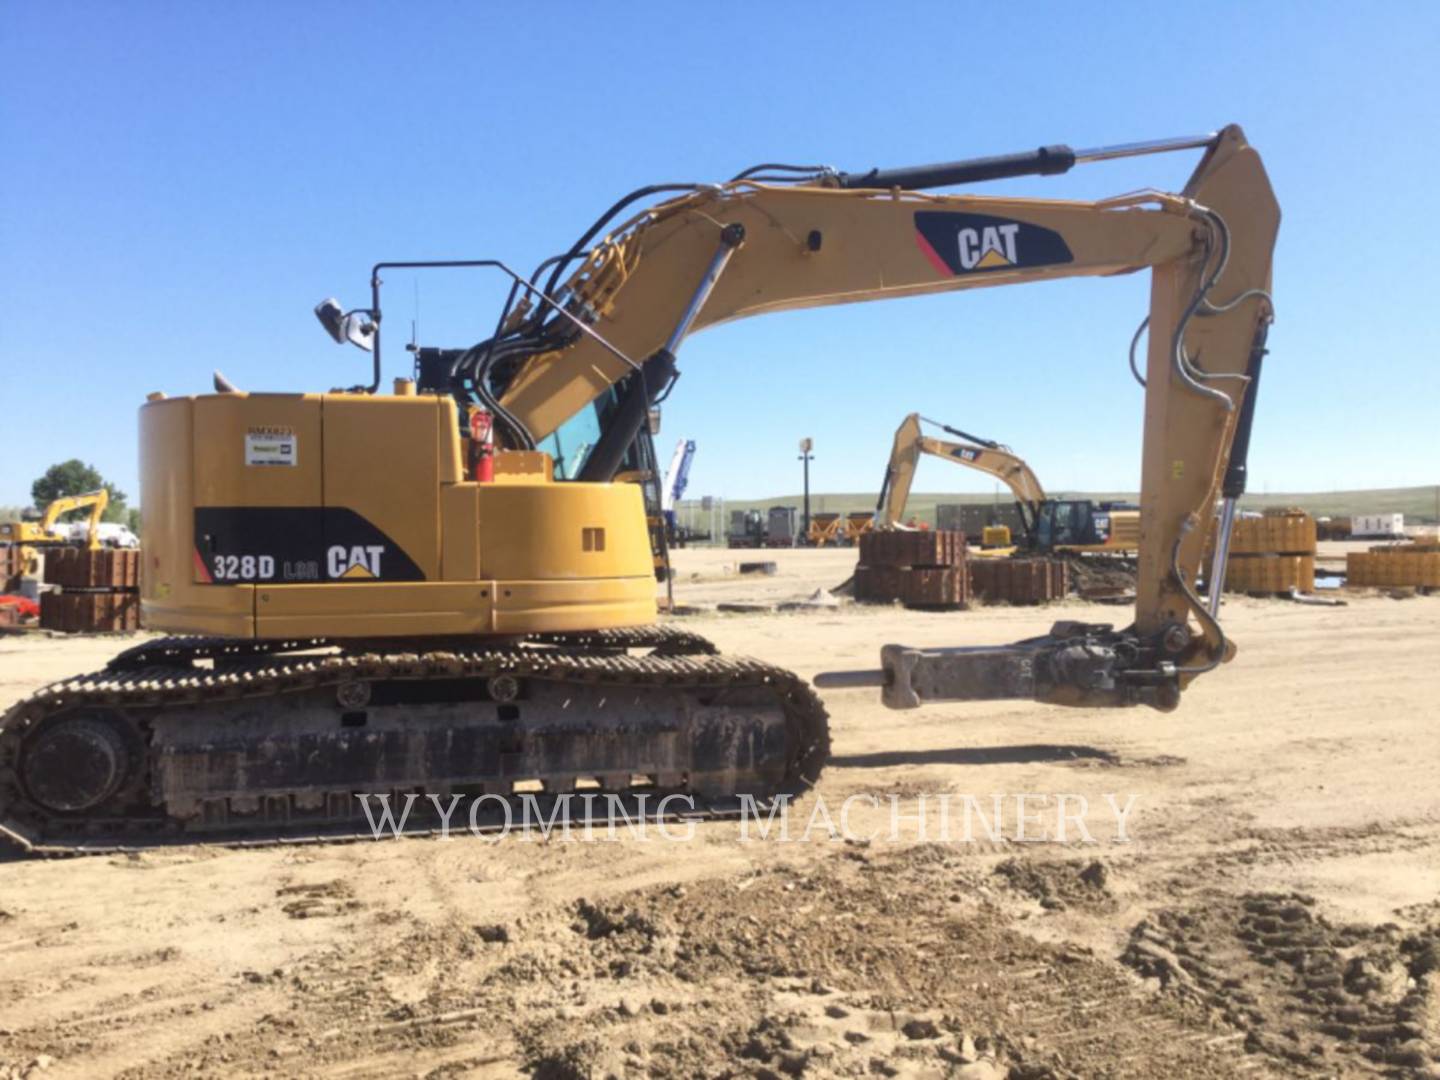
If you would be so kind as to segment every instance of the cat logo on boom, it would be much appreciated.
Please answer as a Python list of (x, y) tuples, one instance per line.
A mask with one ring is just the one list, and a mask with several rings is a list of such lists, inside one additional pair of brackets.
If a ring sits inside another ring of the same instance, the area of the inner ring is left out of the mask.
[(920, 250), (936, 269), (946, 275), (957, 276), (1073, 262), (1073, 255), (1059, 232), (1034, 224), (990, 215), (940, 211), (919, 211), (915, 213), (916, 241)]
[(352, 546), (336, 545), (329, 548), (327, 554), (327, 569), (330, 579), (377, 579), (381, 577), (381, 560), (384, 549), (384, 545), (358, 545)]
[(984, 227), (983, 229), (961, 228), (957, 235), (960, 263), (967, 269), (987, 269), (1015, 265), (1018, 260), (1016, 245), (1016, 236), (1020, 227), (1018, 223), (1012, 222), (1004, 224)]

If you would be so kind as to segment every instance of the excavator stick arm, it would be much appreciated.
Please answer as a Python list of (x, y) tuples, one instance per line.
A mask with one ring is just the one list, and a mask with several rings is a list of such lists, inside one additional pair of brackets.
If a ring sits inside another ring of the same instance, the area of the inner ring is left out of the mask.
[(879, 529), (892, 529), (898, 526), (907, 503), (919, 457), (922, 438), (919, 414), (913, 413), (905, 417), (896, 431), (891, 453), (876, 505), (875, 527)]

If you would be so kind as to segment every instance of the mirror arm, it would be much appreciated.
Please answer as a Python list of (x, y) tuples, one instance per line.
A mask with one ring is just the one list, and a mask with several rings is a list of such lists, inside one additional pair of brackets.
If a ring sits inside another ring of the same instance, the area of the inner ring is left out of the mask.
[(373, 326), (372, 343), (373, 376), (372, 383), (367, 392), (373, 395), (378, 392), (382, 378), (381, 355), (381, 332), (380, 327), (381, 319), (380, 292), (381, 280), (378, 273), (384, 264), (377, 264), (372, 268), (371, 283), (372, 296), (369, 314)]

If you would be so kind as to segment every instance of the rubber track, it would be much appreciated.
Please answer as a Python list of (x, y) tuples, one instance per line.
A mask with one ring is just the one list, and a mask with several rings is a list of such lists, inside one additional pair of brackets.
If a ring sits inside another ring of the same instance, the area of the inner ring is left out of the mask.
[(279, 656), (267, 665), (248, 664), (231, 670), (194, 668), (189, 660), (218, 657), (261, 657), (286, 648), (317, 648), (325, 642), (239, 642), (223, 639), (168, 639), (150, 642), (121, 654), (108, 669), (51, 684), (11, 708), (0, 720), (0, 835), (36, 855), (101, 854), (128, 851), (148, 842), (218, 843), (229, 847), (371, 839), (370, 833), (330, 833), (308, 837), (267, 836), (245, 837), (228, 833), (178, 832), (170, 820), (141, 818), (122, 825), (123, 834), (112, 842), (84, 836), (68, 844), (36, 832), (48, 820), (38, 808), (28, 808), (40, 821), (24, 821), (24, 797), (15, 772), (22, 733), (49, 715), (77, 707), (93, 706), (151, 710), (304, 691), (358, 679), (488, 678), (500, 674), (575, 684), (585, 689), (610, 686), (698, 689), (769, 686), (780, 700), (793, 727), (796, 752), (788, 763), (783, 793), (800, 794), (814, 784), (829, 754), (828, 717), (812, 689), (792, 672), (751, 658), (702, 655), (636, 657), (521, 645), (502, 649), (477, 648), (448, 651)]

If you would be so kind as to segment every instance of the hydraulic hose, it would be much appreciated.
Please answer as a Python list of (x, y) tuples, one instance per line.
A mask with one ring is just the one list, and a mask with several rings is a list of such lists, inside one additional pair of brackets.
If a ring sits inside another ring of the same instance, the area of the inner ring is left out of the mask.
[(1131, 341), (1129, 352), (1129, 364), (1132, 375), (1142, 388), (1148, 386), (1145, 377), (1141, 375), (1137, 365), (1136, 352), (1139, 341), (1148, 329), (1150, 319), (1148, 314), (1140, 323)]
[(671, 192), (690, 192), (699, 190), (706, 186), (695, 183), (669, 183), (645, 186), (627, 194), (606, 210), (558, 261), (544, 290), (544, 294), (553, 295), (558, 286), (560, 277), (567, 265), (581, 255), (594, 238), (618, 213), (637, 200), (653, 195)]
[(1217, 402), (1228, 412), (1234, 412), (1235, 401), (1222, 391), (1203, 385), (1202, 380), (1224, 377), (1244, 378), (1244, 376), (1210, 375), (1193, 367), (1184, 350), (1184, 335), (1189, 323), (1204, 302), (1207, 294), (1214, 285), (1228, 262), (1228, 233), (1218, 215), (1207, 208), (1197, 207), (1198, 211), (1213, 228), (1218, 224), (1220, 232), (1220, 256), (1214, 272), (1205, 274), (1215, 247), (1207, 240), (1205, 259), (1202, 263), (1201, 281), (1177, 324), (1172, 340), (1171, 352), (1173, 369), (1182, 383), (1194, 392)]
[(1182, 542), (1192, 527), (1188, 519), (1172, 547), (1171, 560), (1171, 573), (1191, 609), (1201, 621), (1207, 625), (1217, 638), (1217, 645), (1208, 662), (1202, 665), (1176, 668), (1177, 674), (1198, 675), (1207, 673), (1217, 668), (1225, 656), (1227, 639), (1219, 621), (1212, 616), (1186, 581), (1180, 570), (1179, 553)]

